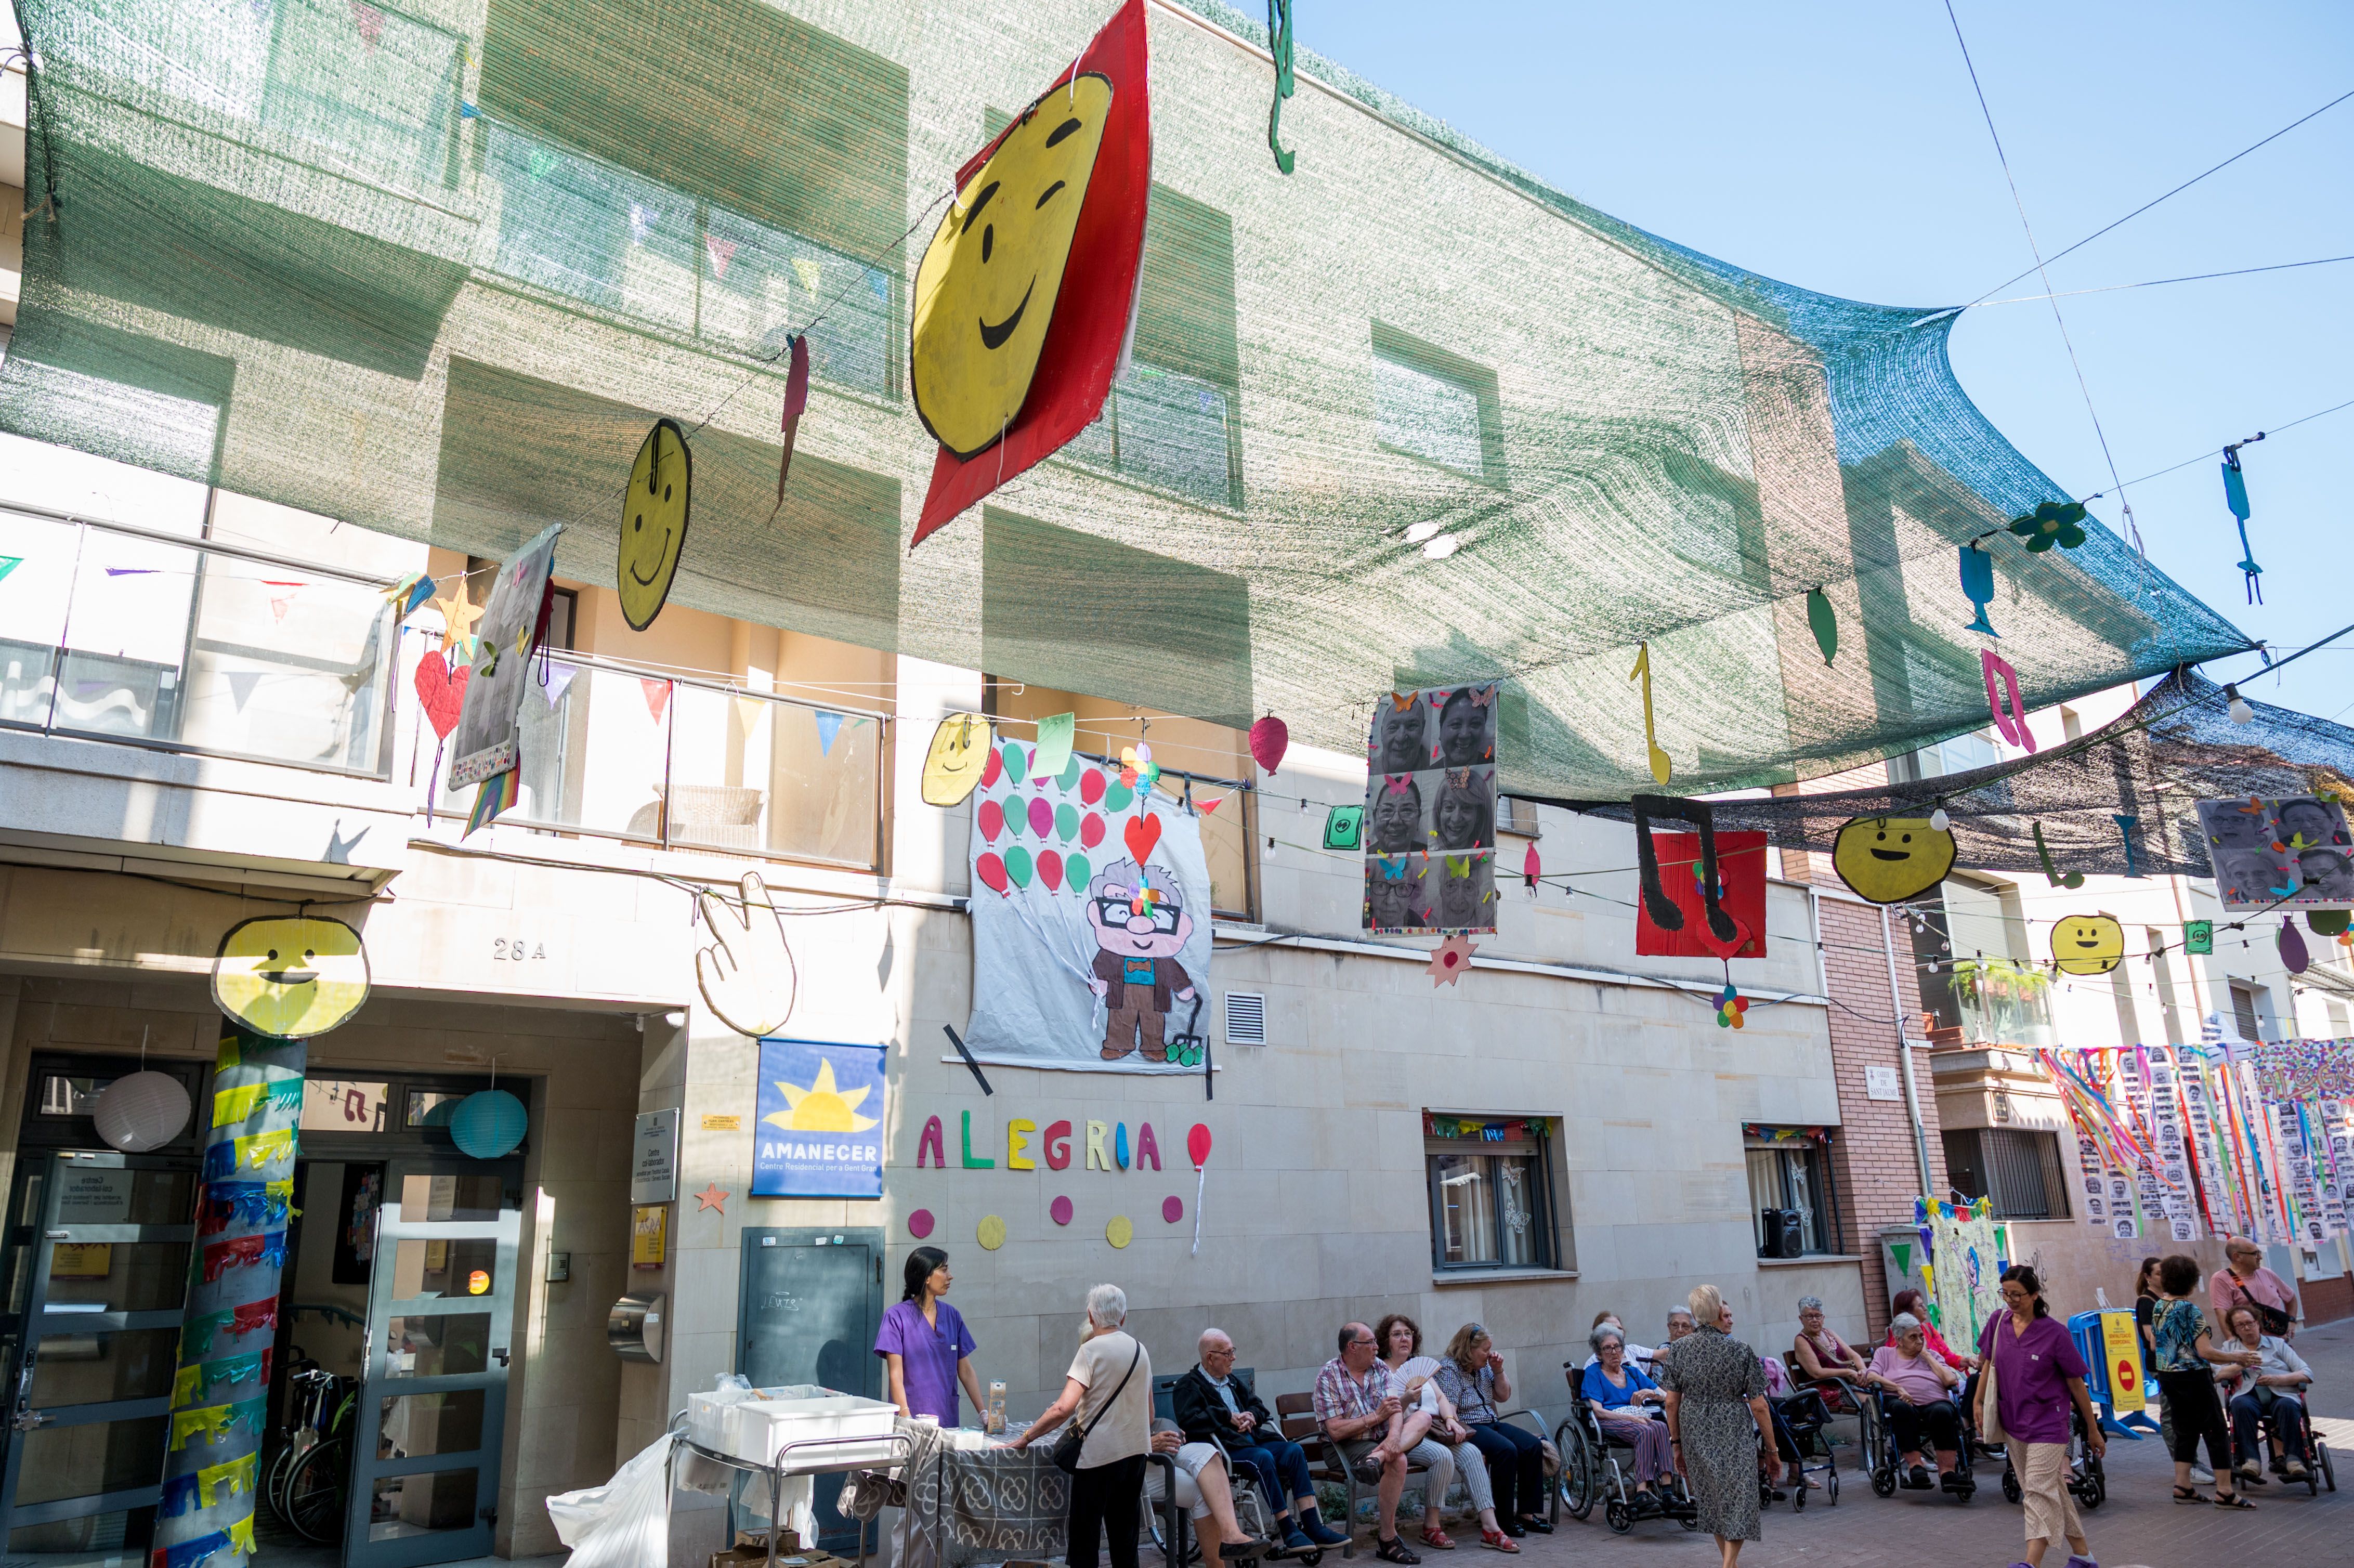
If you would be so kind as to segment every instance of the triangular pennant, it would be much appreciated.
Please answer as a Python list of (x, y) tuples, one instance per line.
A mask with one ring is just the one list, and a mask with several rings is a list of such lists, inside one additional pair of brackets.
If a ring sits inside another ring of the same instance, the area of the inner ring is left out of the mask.
[(822, 756), (830, 756), (830, 749), (844, 719), (843, 715), (820, 709), (813, 715), (821, 745)]
[(662, 722), (671, 695), (672, 686), (667, 680), (653, 678), (641, 678), (640, 683), (651, 715), (658, 725)]
[(754, 734), (763, 715), (771, 705), (758, 697), (738, 696), (734, 699), (740, 730), (747, 739)]
[(260, 678), (260, 671), (234, 671), (225, 673), (225, 678), (229, 686), (235, 710), (241, 713), (247, 705)]
[(821, 289), (822, 277), (821, 262), (812, 260), (795, 258), (791, 262), (792, 269), (801, 282), (814, 297)]
[(380, 40), (385, 20), (384, 12), (373, 5), (365, 4), (362, 0), (350, 0), (349, 9), (354, 24), (368, 52), (373, 53)]
[(737, 241), (705, 235), (705, 244), (716, 278), (724, 280), (727, 270), (738, 248)]
[(1910, 1259), (1912, 1251), (1911, 1243), (1891, 1243), (1891, 1250), (1897, 1265), (1898, 1273), (1908, 1277), (1911, 1272)]
[(0, 556), (0, 579), (5, 579), (22, 561), (24, 557)]
[(578, 667), (560, 661), (550, 661), (546, 667), (546, 678), (541, 689), (547, 705), (552, 709), (557, 705), (578, 673)]

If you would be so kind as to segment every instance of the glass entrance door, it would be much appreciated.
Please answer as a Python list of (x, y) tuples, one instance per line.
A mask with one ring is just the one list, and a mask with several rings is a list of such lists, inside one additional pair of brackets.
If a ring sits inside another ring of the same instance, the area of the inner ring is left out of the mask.
[(143, 1563), (160, 1496), (176, 1354), (194, 1234), (196, 1163), (185, 1156), (133, 1155), (109, 1150), (32, 1153), (13, 1215), (20, 1272), (9, 1286), (17, 1344), (7, 1404), (11, 1433), (0, 1481), (0, 1536), (6, 1563), (95, 1568)]
[(345, 1548), (346, 1568), (404, 1568), (490, 1554), (493, 1543), (521, 1223), (521, 1163), (441, 1156), (391, 1160), (375, 1245)]

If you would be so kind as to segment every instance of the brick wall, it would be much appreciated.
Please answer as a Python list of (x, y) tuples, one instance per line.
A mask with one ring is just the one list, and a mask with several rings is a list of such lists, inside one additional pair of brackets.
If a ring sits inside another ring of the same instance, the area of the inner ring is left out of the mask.
[[(1830, 1149), (1840, 1212), (1842, 1249), (1861, 1255), (1869, 1334), (1876, 1341), (1886, 1330), (1891, 1290), (1881, 1255), (1880, 1232), (1890, 1225), (1910, 1225), (1922, 1181), (1906, 1102), (1869, 1098), (1865, 1068), (1880, 1065), (1896, 1069), (1903, 1086), (1903, 1019), (1914, 1019), (1910, 1033), (1922, 1034), (1916, 1017), (1923, 1010), (1909, 937), (1893, 912), (1884, 934), (1881, 908), (1857, 900), (1840, 882), (1826, 855), (1785, 852), (1785, 875), (1820, 887), (1819, 915), (1826, 989), (1831, 1000), (1829, 1036), (1842, 1123)], [(1914, 1063), (1932, 1181), (1942, 1194), (1946, 1181), (1936, 1107), (1925, 1052)], [(1855, 773), (1797, 787), (1806, 791), (1880, 782), (1876, 766), (1870, 779)], [(1890, 985), (1892, 948), (1897, 992), (1893, 1003)]]

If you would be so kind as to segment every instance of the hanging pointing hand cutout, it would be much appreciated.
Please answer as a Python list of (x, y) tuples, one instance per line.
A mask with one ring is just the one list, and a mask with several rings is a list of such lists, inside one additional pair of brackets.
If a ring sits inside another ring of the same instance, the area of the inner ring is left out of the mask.
[(789, 1020), (795, 1001), (797, 970), (789, 949), (780, 920), (758, 874), (747, 873), (739, 884), (741, 908), (707, 890), (697, 894), (698, 907), (716, 941), (696, 954), (696, 974), (705, 1001), (728, 1027), (755, 1039), (774, 1033)]

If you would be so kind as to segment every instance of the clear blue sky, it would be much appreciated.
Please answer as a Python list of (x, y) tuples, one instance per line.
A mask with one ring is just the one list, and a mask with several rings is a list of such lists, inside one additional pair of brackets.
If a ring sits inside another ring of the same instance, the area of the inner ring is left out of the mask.
[[(1792, 283), (1866, 302), (1939, 307), (1973, 300), (2033, 260), (1941, 0), (1789, 5), (1575, 6), (1516, 0), (1449, 7), (1388, 0), (1295, 0), (1299, 39), (1592, 205), (1667, 238)], [(2036, 238), (2048, 255), (2354, 87), (2354, 5), (1955, 3)], [(2063, 300), (2059, 302), (2119, 474), (2132, 479), (2354, 396), (2354, 262)], [(2291, 650), (2354, 621), (2354, 552), (2347, 548), (2354, 408), (2245, 450), (2264, 605), (2247, 605), (2214, 458), (2126, 492), (2152, 560), (2257, 639)], [(2354, 253), (2354, 101), (2349, 101), (2053, 266), (2052, 288), (2069, 290)], [(2109, 472), (2050, 306), (2038, 302), (1968, 311), (1951, 339), (1960, 382), (2015, 445), (2074, 494), (2109, 489)], [(2253, 697), (2354, 723), (2354, 636), (2248, 688)], [(2253, 655), (2208, 668), (2221, 679), (2260, 667)], [(1998, 297), (2042, 292), (2031, 275)], [(2115, 500), (2093, 506), (2115, 527)]]

